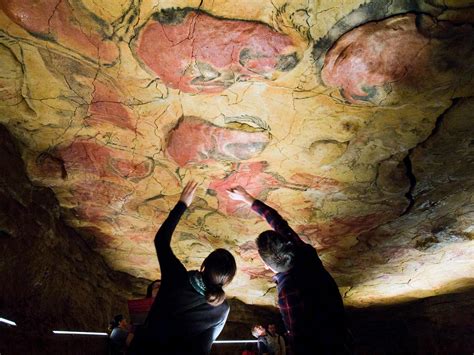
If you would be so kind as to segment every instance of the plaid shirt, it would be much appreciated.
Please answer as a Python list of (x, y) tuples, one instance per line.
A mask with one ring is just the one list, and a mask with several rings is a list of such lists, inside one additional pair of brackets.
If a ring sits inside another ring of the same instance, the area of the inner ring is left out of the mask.
[[(287, 332), (288, 340), (291, 348), (293, 346), (295, 336), (299, 336), (299, 332), (305, 324), (299, 324), (298, 321), (303, 320), (302, 316), (305, 312), (304, 305), (299, 288), (295, 283), (290, 271), (277, 273), (273, 278), (277, 285), (278, 295), (278, 304)], [(286, 237), (298, 247), (309, 245), (302, 241), (296, 232), (291, 229), (286, 221), (281, 217), (277, 211), (257, 199), (252, 205), (252, 210), (264, 218), (269, 223), (273, 230)]]
[(345, 325), (344, 306), (337, 285), (332, 277), (325, 269), (314, 247), (302, 241), (296, 232), (291, 229), (286, 221), (273, 209), (257, 199), (252, 205), (252, 209), (266, 220), (275, 231), (284, 236), (295, 244), (295, 263), (292, 269), (286, 272), (277, 273), (273, 278), (277, 284), (279, 308), (287, 331), (289, 345), (294, 354), (333, 353), (346, 353), (344, 345)]

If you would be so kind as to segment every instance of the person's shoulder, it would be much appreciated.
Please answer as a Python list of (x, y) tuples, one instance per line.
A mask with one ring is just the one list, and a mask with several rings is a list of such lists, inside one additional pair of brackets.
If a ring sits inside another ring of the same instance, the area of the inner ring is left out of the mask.
[(226, 312), (229, 312), (230, 308), (230, 307), (229, 303), (226, 298), (223, 303), (220, 305), (218, 306), (223, 308), (221, 309)]
[(305, 243), (298, 246), (297, 249), (295, 259), (295, 266), (300, 267), (307, 267), (311, 265), (312, 267), (317, 266), (318, 268), (322, 266), (321, 260), (320, 259), (315, 248), (309, 244)]
[(128, 335), (128, 331), (125, 330), (118, 327), (117, 327), (113, 329), (110, 335), (110, 338), (113, 339), (119, 339), (127, 336)]

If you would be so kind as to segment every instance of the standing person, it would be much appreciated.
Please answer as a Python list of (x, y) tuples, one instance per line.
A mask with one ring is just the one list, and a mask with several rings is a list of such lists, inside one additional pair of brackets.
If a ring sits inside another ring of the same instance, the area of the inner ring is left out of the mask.
[(276, 325), (272, 323), (268, 325), (267, 334), (267, 340), (270, 352), (275, 354), (276, 355), (286, 355), (286, 344), (284, 338), (284, 337), (277, 333), (276, 326)]
[(258, 324), (257, 324), (252, 327), (251, 332), (254, 337), (258, 339), (257, 345), (258, 355), (275, 355), (272, 353), (270, 353), (268, 345), (266, 330), (265, 329), (262, 325)]
[(128, 347), (133, 337), (133, 333), (129, 333), (127, 320), (123, 317), (124, 316), (120, 314), (115, 316), (113, 320), (110, 322), (109, 329), (111, 332), (109, 338), (110, 349), (110, 353), (113, 355), (125, 354)]
[(229, 197), (234, 200), (243, 201), (266, 220), (273, 229), (261, 233), (256, 240), (259, 254), (265, 265), (275, 273), (274, 279), (277, 285), (279, 307), (287, 332), (290, 350), (295, 354), (342, 354), (347, 353), (344, 343), (346, 329), (343, 303), (336, 283), (323, 266), (315, 248), (301, 240), (299, 236), (291, 229), (286, 221), (279, 215), (277, 211), (251, 196), (243, 187), (239, 186), (228, 191)]
[(158, 279), (156, 280), (155, 280), (148, 285), (146, 293), (146, 298), (155, 298), (158, 293), (159, 289), (161, 285), (161, 281), (162, 280)]
[(175, 256), (170, 245), (172, 235), (183, 213), (192, 202), (197, 186), (196, 182), (192, 181), (186, 185), (181, 194), (180, 199), (158, 231), (154, 240), (161, 271), (161, 286), (146, 320), (144, 328), (138, 330), (132, 343), (130, 353), (135, 354), (209, 354), (212, 344), (223, 329), (229, 313), (229, 306), (225, 298), (223, 287), (230, 283), (236, 272), (236, 265), (235, 260), (231, 253), (224, 249), (217, 249), (210, 253), (203, 262), (199, 271), (187, 271), (183, 264)]

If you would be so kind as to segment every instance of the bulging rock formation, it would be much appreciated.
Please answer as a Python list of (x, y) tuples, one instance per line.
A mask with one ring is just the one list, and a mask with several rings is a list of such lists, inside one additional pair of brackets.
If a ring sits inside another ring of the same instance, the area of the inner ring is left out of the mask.
[[(248, 304), (275, 307), (275, 287), (257, 255), (254, 238), (268, 226), (244, 205), (228, 199), (225, 190), (241, 184), (258, 198), (277, 208), (304, 240), (315, 246), (328, 270), (335, 277), (347, 307), (379, 306), (448, 293), (474, 286), (473, 167), (474, 8), (471, 1), (381, 0), (341, 2), (329, 1), (166, 1), (162, 2), (127, 0), (112, 1), (66, 0), (23, 1), (0, 1), (0, 123), (18, 150), (31, 188), (57, 201), (56, 218), (73, 232), (55, 234), (69, 243), (86, 243), (91, 254), (103, 261), (110, 272), (126, 275), (127, 297), (141, 293), (144, 281), (161, 277), (152, 240), (157, 229), (174, 205), (185, 182), (192, 178), (199, 182), (197, 198), (174, 233), (173, 248), (188, 269), (198, 268), (206, 255), (218, 246), (230, 249), (237, 259), (239, 271), (226, 293)], [(0, 235), (15, 235), (28, 220), (15, 227), (16, 211), (6, 206), (0, 216)], [(13, 194), (11, 178), (0, 189), (14, 203), (25, 204), (24, 197)], [(31, 224), (42, 219), (32, 212)]]

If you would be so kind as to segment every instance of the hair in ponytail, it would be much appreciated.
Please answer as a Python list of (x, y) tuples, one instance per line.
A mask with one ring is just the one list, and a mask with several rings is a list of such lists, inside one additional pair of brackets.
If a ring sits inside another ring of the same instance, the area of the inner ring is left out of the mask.
[(225, 292), (223, 291), (223, 287), (229, 284), (232, 280), (236, 272), (236, 265), (235, 260), (231, 253), (225, 249), (220, 248), (212, 252), (208, 256), (203, 262), (201, 268), (204, 283), (206, 286), (205, 296), (208, 303), (214, 306), (217, 306), (223, 303), (225, 299)]

